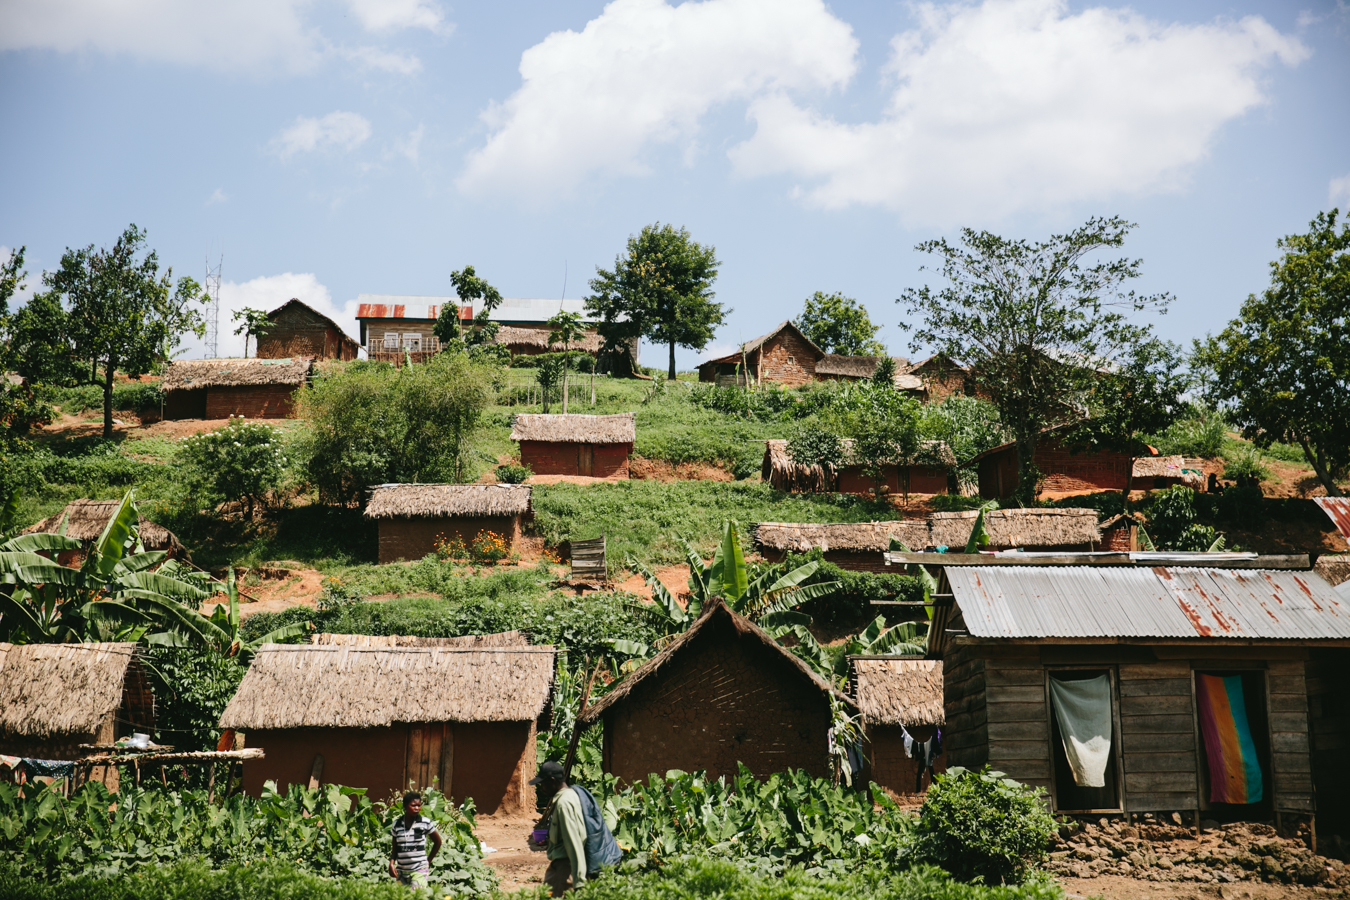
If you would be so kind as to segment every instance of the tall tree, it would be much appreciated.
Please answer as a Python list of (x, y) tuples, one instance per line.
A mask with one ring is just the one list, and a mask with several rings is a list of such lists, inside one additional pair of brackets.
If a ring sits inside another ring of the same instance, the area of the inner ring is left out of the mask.
[(941, 239), (920, 243), (916, 249), (941, 258), (940, 273), (948, 284), (936, 290), (928, 286), (907, 289), (898, 300), (922, 324), (914, 329), (914, 341), (966, 362), (998, 410), (1016, 445), (1019, 470), (1019, 499), (1032, 501), (1038, 476), (1033, 461), (1038, 436), (1045, 427), (1081, 416), (1095, 381), (1151, 338), (1151, 328), (1130, 322), (1125, 312), (1165, 312), (1172, 298), (1165, 294), (1143, 296), (1123, 290), (1123, 283), (1139, 276), (1141, 260), (1117, 259), (1090, 265), (1084, 259), (1097, 251), (1121, 247), (1133, 225), (1120, 218), (1094, 218), (1073, 231), (1041, 242), (1008, 239), (986, 232), (963, 228), (959, 247)]
[(161, 273), (156, 252), (151, 250), (141, 256), (146, 233), (132, 223), (110, 249), (66, 249), (57, 271), (44, 274), (46, 297), (35, 297), (28, 306), (36, 305), (23, 337), (32, 345), (36, 355), (17, 360), (21, 374), (54, 377), (69, 383), (101, 385), (104, 398), (104, 437), (112, 437), (112, 389), (117, 371), (136, 378), (151, 371), (156, 364), (168, 359), (186, 333), (205, 334), (204, 318), (192, 305), (209, 301), (195, 280), (185, 277), (173, 283), (171, 268)]
[(235, 330), (234, 334), (238, 335), (242, 334), (245, 338), (244, 357), (247, 358), (249, 337), (255, 337), (255, 353), (256, 351), (256, 341), (262, 337), (270, 330), (273, 324), (267, 313), (261, 310), (246, 307), (232, 313), (232, 320), (241, 323)]
[(1339, 485), (1350, 473), (1350, 222), (1337, 229), (1338, 208), (1315, 216), (1307, 233), (1287, 236), (1276, 243), (1284, 254), (1271, 264), (1271, 284), (1260, 296), (1250, 295), (1237, 317), (1217, 336), (1196, 342), (1194, 362), (1208, 376), (1208, 399), (1226, 405), (1246, 436), (1261, 447), (1276, 441), (1298, 443), (1329, 496), (1343, 496)]
[(874, 337), (881, 327), (872, 323), (866, 309), (855, 300), (836, 292), (827, 294), (817, 291), (807, 299), (797, 324), (803, 333), (827, 353), (854, 356), (878, 356), (886, 354), (886, 348)]
[(626, 255), (617, 256), (612, 271), (597, 267), (597, 276), (589, 282), (593, 294), (586, 298), (586, 308), (598, 321), (598, 330), (609, 346), (623, 346), (639, 336), (669, 347), (668, 378), (676, 378), (675, 346), (698, 350), (706, 346), (730, 309), (715, 301), (712, 286), (720, 264), (715, 255), (715, 248), (694, 242), (686, 229), (658, 223), (644, 227), (638, 235), (629, 237)]
[(473, 324), (467, 331), (462, 328), (458, 304), (444, 304), (432, 330), (443, 345), (459, 342), (466, 348), (483, 347), (494, 344), (500, 326), (489, 318), (503, 300), (497, 289), (477, 275), (473, 266), (467, 266), (462, 270), (452, 272), (450, 278), (459, 301), (471, 305), (478, 304), (479, 308), (472, 320)]

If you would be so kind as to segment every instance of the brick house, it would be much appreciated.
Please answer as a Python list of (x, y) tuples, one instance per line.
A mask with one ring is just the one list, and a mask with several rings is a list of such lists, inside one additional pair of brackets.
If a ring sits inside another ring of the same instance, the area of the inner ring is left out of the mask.
[(287, 418), (292, 415), (294, 393), (312, 375), (314, 357), (289, 358), (211, 359), (170, 362), (160, 383), (165, 394), (165, 419), (223, 419), (232, 416), (251, 418)]
[[(1074, 492), (1123, 491), (1135, 470), (1136, 455), (1096, 446), (1080, 447), (1071, 446), (1056, 435), (1064, 425), (1042, 431), (1034, 452), (1033, 462), (1043, 477), (1040, 490), (1054, 492)], [(1002, 499), (1014, 495), (1018, 485), (1017, 451), (1015, 443), (1009, 442), (981, 453), (964, 464), (978, 466), (979, 495), (988, 499)], [(1144, 456), (1155, 455), (1151, 448), (1144, 448)]]
[[(64, 535), (83, 544), (81, 549), (63, 550), (55, 553), (55, 561), (62, 566), (79, 566), (87, 554), (87, 550), (102, 534), (108, 523), (120, 507), (122, 501), (108, 500), (77, 499), (71, 502), (61, 511), (25, 529), (23, 534), (44, 533), (56, 534), (65, 525)], [(142, 550), (147, 552), (164, 551), (168, 559), (190, 559), (187, 549), (172, 532), (142, 516), (138, 516), (137, 533)]]
[(627, 478), (629, 474), (629, 459), (635, 440), (635, 413), (610, 415), (584, 415), (520, 414), (515, 417), (510, 439), (519, 442), (521, 463), (538, 475), (571, 475), (604, 478)]
[(284, 358), (309, 356), (321, 359), (353, 360), (357, 358), (360, 347), (359, 343), (350, 337), (330, 318), (297, 299), (293, 298), (267, 314), (272, 323), (266, 334), (257, 338), (256, 358)]
[(530, 512), (531, 488), (527, 485), (485, 484), (387, 484), (376, 487), (364, 513), (365, 517), (378, 522), (379, 538), (378, 560), (381, 564), (404, 560), (419, 560), (434, 552), (437, 540), (457, 538), (468, 547), (482, 531), (501, 535), (513, 550), (520, 539), (522, 518)]
[[(873, 479), (864, 473), (860, 465), (849, 465), (837, 472), (826, 473), (819, 465), (806, 466), (794, 461), (788, 453), (786, 440), (772, 439), (767, 441), (761, 469), (762, 480), (785, 492), (822, 492), (832, 486), (840, 493), (871, 493), (874, 489)], [(885, 466), (885, 485), (891, 494), (943, 494), (949, 492), (949, 472), (956, 468), (956, 460), (947, 444), (939, 441), (924, 442), (916, 456), (902, 464)], [(846, 439), (843, 443), (847, 452), (853, 442)]]
[(817, 379), (817, 362), (827, 355), (789, 320), (783, 322), (769, 333), (744, 344), (741, 349), (731, 354), (701, 363), (698, 367), (700, 381), (725, 385), (769, 383), (792, 387), (801, 386)]
[(891, 656), (850, 656), (849, 688), (859, 707), (867, 748), (866, 778), (897, 794), (920, 794), (931, 782), (931, 776), (946, 771), (945, 755), (937, 755), (931, 768), (907, 754), (905, 738), (922, 743), (934, 738), (946, 721), (943, 690), (943, 667), (942, 661)]
[(938, 402), (950, 396), (977, 396), (978, 392), (968, 369), (944, 354), (934, 354), (906, 368), (904, 374), (918, 380), (918, 386), (914, 388), (924, 402)]

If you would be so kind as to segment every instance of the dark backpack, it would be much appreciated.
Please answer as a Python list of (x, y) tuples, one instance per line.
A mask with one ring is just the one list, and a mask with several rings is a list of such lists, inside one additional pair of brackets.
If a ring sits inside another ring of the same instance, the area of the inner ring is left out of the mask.
[(584, 787), (577, 785), (571, 785), (579, 799), (586, 830), (584, 848), (588, 873), (616, 864), (622, 857), (623, 852), (616, 842), (609, 828), (606, 824), (599, 806), (592, 794)]

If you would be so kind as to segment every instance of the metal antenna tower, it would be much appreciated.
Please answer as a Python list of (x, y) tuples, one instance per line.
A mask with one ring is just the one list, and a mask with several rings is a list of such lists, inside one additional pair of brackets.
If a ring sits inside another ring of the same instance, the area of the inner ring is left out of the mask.
[(220, 301), (219, 296), (223, 258), (223, 252), (216, 266), (211, 268), (208, 254), (206, 261), (205, 290), (210, 299), (210, 305), (206, 320), (206, 330), (205, 341), (209, 354), (209, 358), (219, 358), (218, 336), (219, 332)]

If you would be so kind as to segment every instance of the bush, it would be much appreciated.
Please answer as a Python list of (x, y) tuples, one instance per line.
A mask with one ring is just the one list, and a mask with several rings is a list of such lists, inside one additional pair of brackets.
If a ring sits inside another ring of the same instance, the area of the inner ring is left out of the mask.
[(875, 616), (871, 603), (875, 600), (896, 600), (918, 602), (923, 600), (923, 589), (920, 580), (911, 576), (882, 574), (844, 570), (832, 563), (824, 560), (824, 553), (818, 548), (804, 554), (786, 554), (783, 564), (787, 572), (814, 560), (818, 565), (817, 571), (802, 584), (807, 585), (821, 582), (836, 581), (841, 583), (840, 591), (828, 597), (809, 601), (800, 606), (799, 610), (811, 616), (813, 623), (827, 629), (852, 625)]
[(475, 562), (494, 564), (508, 557), (511, 553), (510, 547), (503, 535), (485, 529), (477, 534), (469, 548), (470, 556)]
[(534, 474), (531, 468), (525, 465), (515, 464), (506, 464), (497, 466), (496, 476), (499, 483), (512, 484), (522, 484)]
[(340, 611), (363, 601), (366, 597), (361, 592), (338, 577), (327, 577), (322, 580), (320, 593), (316, 601), (316, 608), (322, 612), (329, 612)]
[[(1195, 524), (1197, 516), (1194, 491), (1190, 487), (1177, 486), (1153, 493), (1147, 506), (1148, 532), (1159, 549), (1179, 550), (1188, 548), (1181, 546), (1183, 537)], [(1184, 543), (1193, 544), (1197, 540), (1192, 534)]]
[(1271, 475), (1270, 469), (1262, 462), (1262, 455), (1254, 446), (1247, 444), (1226, 455), (1223, 477), (1237, 481), (1240, 485), (1245, 484), (1254, 485), (1270, 479)]
[(911, 844), (902, 853), (902, 860), (939, 865), (960, 880), (990, 883), (1021, 883), (1044, 856), (1050, 834), (1055, 826), (1041, 792), (989, 770), (977, 771), (954, 767), (935, 778), (922, 806)]
[(1148, 442), (1156, 447), (1164, 455), (1215, 458), (1221, 455), (1227, 438), (1228, 426), (1217, 411), (1194, 407), (1191, 415), (1172, 424), (1162, 434), (1149, 437)]
[(1048, 501), (1041, 501), (1039, 505), (1044, 508), (1090, 508), (1096, 510), (1099, 521), (1103, 521), (1126, 511), (1125, 497), (1119, 491), (1104, 491), (1091, 494), (1069, 497)]
[(255, 506), (268, 492), (280, 488), (286, 478), (288, 462), (283, 446), (283, 436), (281, 430), (266, 424), (232, 417), (226, 426), (213, 432), (191, 436), (184, 440), (179, 453), (190, 481), (206, 495), (217, 500), (245, 502), (249, 519), (253, 518)]
[(1223, 521), (1240, 528), (1249, 529), (1258, 527), (1265, 521), (1264, 498), (1259, 485), (1248, 483), (1226, 487), (1218, 502), (1218, 515)]
[[(219, 718), (241, 682), (245, 669), (235, 658), (223, 656), (214, 649), (193, 647), (177, 648), (156, 648), (146, 651), (152, 665), (146, 666), (154, 683), (156, 706), (155, 724), (158, 742), (171, 745), (180, 751), (214, 750), (220, 734)], [(206, 773), (203, 767), (193, 766), (188, 769), (203, 786)]]

